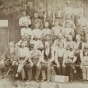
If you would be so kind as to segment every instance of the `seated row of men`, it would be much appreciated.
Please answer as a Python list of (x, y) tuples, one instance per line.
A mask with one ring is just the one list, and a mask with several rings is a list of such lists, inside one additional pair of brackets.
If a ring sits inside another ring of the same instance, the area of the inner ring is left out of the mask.
[[(85, 60), (83, 62), (83, 58), (84, 56), (88, 57), (88, 52), (87, 48), (83, 42), (81, 42), (81, 37), (78, 33), (76, 36), (76, 42), (73, 41), (71, 35), (69, 35), (69, 41), (65, 41), (61, 34), (61, 32), (58, 36), (58, 39), (54, 41), (54, 45), (53, 43), (52, 47), (50, 41), (47, 40), (43, 42), (37, 38), (36, 38), (31, 42), (29, 39), (24, 36), (24, 39), (19, 41), (15, 46), (13, 42), (10, 42), (9, 44), (9, 48), (7, 49), (6, 50), (1, 57), (0, 67), (1, 77), (2, 78), (4, 78), (4, 71), (9, 69), (13, 69), (15, 74), (14, 73), (14, 77), (19, 77), (19, 75), (20, 73), (22, 77), (22, 81), (24, 81), (26, 77), (27, 81), (31, 81), (33, 73), (32, 74), (32, 69), (35, 65), (36, 68), (35, 77), (34, 77), (36, 81), (39, 81), (40, 71), (42, 74), (42, 81), (45, 81), (47, 78), (47, 82), (52, 81), (54, 81), (54, 78), (56, 74), (61, 75), (69, 75), (70, 79), (70, 82), (72, 82), (74, 78), (74, 73), (76, 73), (77, 72), (79, 77), (82, 77), (82, 73), (80, 67), (76, 68), (74, 67), (76, 66), (80, 66)], [(85, 74), (83, 75), (84, 79), (85, 81), (86, 79)], [(29, 42), (31, 46), (29, 48)], [(56, 67), (57, 70), (53, 69)], [(87, 62), (87, 59), (86, 60)]]

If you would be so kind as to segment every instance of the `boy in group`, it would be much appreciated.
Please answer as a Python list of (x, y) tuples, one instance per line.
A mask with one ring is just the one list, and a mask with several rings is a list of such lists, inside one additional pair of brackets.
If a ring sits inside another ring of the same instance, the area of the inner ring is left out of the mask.
[(69, 35), (72, 35), (74, 38), (75, 33), (74, 35), (74, 29), (71, 28), (71, 24), (68, 22), (65, 23), (65, 29), (64, 27), (62, 33), (65, 39), (67, 40)]
[(68, 14), (71, 15), (71, 19), (74, 20), (74, 14), (73, 7), (70, 6), (71, 4), (70, 0), (68, 0), (66, 3), (66, 7), (63, 8), (63, 13), (64, 17), (63, 18), (63, 22), (66, 18), (67, 13)]
[(43, 25), (42, 21), (38, 18), (39, 15), (37, 11), (36, 13), (35, 11), (34, 16), (32, 20), (32, 23), (31, 28), (34, 29), (35, 29), (35, 24), (38, 23), (39, 23), (39, 29), (43, 30), (41, 29), (43, 29)]
[(66, 18), (63, 22), (63, 28), (67, 27), (66, 26), (67, 21), (71, 26), (72, 29), (75, 29), (75, 25), (73, 19), (72, 21), (71, 16), (72, 15), (68, 14), (67, 13)]
[(48, 35), (51, 36), (51, 30), (49, 28), (49, 22), (45, 22), (45, 27), (42, 31), (42, 40), (44, 41), (46, 36)]
[(42, 31), (39, 27), (40, 25), (37, 21), (35, 24), (35, 28), (32, 30), (32, 34), (33, 38), (32, 36), (33, 39), (36, 35), (41, 41), (42, 35)]
[(28, 23), (26, 21), (24, 24), (24, 28), (21, 29), (21, 36), (22, 38), (25, 34), (32, 38), (32, 32), (31, 28), (28, 28)]
[(52, 27), (52, 36), (53, 40), (52, 38), (53, 42), (57, 39), (59, 33), (62, 33), (62, 27), (59, 26), (59, 20), (57, 19), (55, 19), (54, 23), (54, 27)]

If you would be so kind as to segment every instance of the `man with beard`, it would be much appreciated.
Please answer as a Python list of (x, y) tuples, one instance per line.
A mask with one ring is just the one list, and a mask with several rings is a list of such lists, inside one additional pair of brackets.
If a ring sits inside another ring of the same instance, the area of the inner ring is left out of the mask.
[(9, 41), (9, 46), (5, 51), (1, 57), (0, 66), (0, 79), (3, 79), (4, 77), (4, 71), (7, 71), (13, 68), (13, 72), (14, 70), (15, 74), (18, 66), (17, 62), (18, 58), (18, 50), (16, 49), (14, 44), (12, 40), (10, 43)]

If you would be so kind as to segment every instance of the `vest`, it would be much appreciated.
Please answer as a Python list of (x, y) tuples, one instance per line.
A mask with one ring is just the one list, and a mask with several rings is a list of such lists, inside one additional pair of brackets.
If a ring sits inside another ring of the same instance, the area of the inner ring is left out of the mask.
[(82, 42), (80, 42), (78, 48), (80, 51), (82, 48)]
[(46, 20), (49, 21), (51, 20), (51, 22), (53, 18), (53, 14), (52, 10), (49, 16), (49, 12), (47, 10), (46, 16)]
[(47, 56), (45, 51), (47, 50), (45, 48), (44, 50), (44, 59), (46, 60), (50, 59), (52, 55), (51, 52), (51, 48), (49, 48), (49, 54)]
[(87, 52), (87, 57), (88, 55), (88, 51), (87, 50), (83, 50), (83, 56), (86, 56), (85, 53)]

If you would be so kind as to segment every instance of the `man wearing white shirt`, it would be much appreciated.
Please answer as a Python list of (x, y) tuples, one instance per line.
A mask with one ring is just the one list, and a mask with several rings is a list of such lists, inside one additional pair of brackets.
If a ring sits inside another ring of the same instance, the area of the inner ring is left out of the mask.
[[(82, 53), (84, 48), (84, 44), (85, 43), (81, 42), (81, 37), (78, 33), (76, 36), (76, 52), (75, 50), (77, 59), (75, 62), (75, 65), (80, 65), (82, 61), (83, 57), (82, 59), (81, 54)], [(82, 76), (82, 71), (80, 67), (76, 67), (78, 77), (76, 78), (81, 78)]]
[(52, 36), (53, 42), (56, 40), (59, 33), (62, 33), (62, 27), (59, 26), (59, 20), (57, 19), (55, 19), (54, 23), (54, 27), (52, 27)]
[[(45, 43), (45, 49), (43, 50), (42, 57), (43, 57), (42, 62), (42, 81), (45, 81), (46, 79), (46, 75), (47, 77), (47, 82), (52, 81), (53, 81), (51, 78), (52, 74), (54, 77), (55, 73), (54, 68), (53, 69), (52, 63), (54, 60), (54, 55), (50, 46), (50, 44), (47, 40)], [(45, 74), (45, 71), (47, 71), (47, 74)]]
[(81, 26), (85, 28), (86, 27), (87, 29), (88, 25), (88, 21), (84, 16), (84, 12), (80, 12), (79, 15), (79, 19), (77, 21), (81, 23)]
[(62, 33), (59, 33), (58, 38), (59, 39), (55, 40), (53, 45), (55, 46), (59, 46), (57, 45), (61, 42), (65, 43), (64, 44), (64, 48), (66, 48), (66, 40), (63, 36)]
[(68, 23), (70, 24), (72, 29), (76, 28), (75, 27), (75, 24), (73, 20), (72, 21), (71, 16), (72, 15), (68, 14), (67, 13), (66, 18), (63, 23), (63, 27), (65, 28), (66, 24), (65, 26), (66, 22), (70, 22)]
[(58, 70), (58, 74), (61, 75), (65, 75), (65, 60), (66, 56), (65, 58), (66, 54), (65, 56), (66, 52), (66, 49), (64, 49), (64, 44), (65, 43), (61, 42), (60, 41), (59, 46), (55, 54), (55, 62), (57, 66)]
[(42, 39), (44, 40), (47, 35), (50, 35), (51, 37), (51, 30), (49, 28), (49, 22), (45, 22), (45, 27), (42, 31)]
[(65, 20), (67, 14), (71, 15), (72, 20), (74, 20), (74, 14), (73, 9), (74, 8), (70, 7), (70, 1), (68, 0), (66, 3), (66, 7), (63, 8), (63, 11), (64, 15), (63, 13), (64, 17), (63, 20)]
[(39, 28), (40, 23), (39, 25), (38, 21), (36, 24), (35, 22), (35, 29), (33, 29), (32, 33), (33, 35), (33, 39), (36, 35), (40, 40), (42, 36), (42, 32)]
[(75, 25), (77, 25), (77, 21), (79, 18), (79, 14), (80, 12), (84, 12), (83, 8), (81, 8), (81, 3), (79, 2), (77, 2), (76, 7), (74, 9), (74, 19)]
[(24, 27), (24, 23), (27, 22), (29, 26), (30, 24), (31, 26), (31, 21), (29, 16), (26, 16), (26, 12), (24, 10), (22, 13), (22, 16), (19, 20), (19, 26)]
[(29, 55), (29, 48), (25, 47), (25, 43), (23, 41), (21, 44), (21, 48), (19, 48), (18, 57), (19, 55), (18, 64), (19, 62), (17, 72), (15, 76), (15, 77), (19, 77), (18, 76), (21, 72), (22, 76), (22, 81), (24, 81), (25, 77), (26, 79), (24, 67), (26, 64), (27, 59), (28, 61)]
[(39, 37), (35, 36), (33, 41), (31, 41), (31, 45), (32, 44), (36, 45), (39, 50), (42, 49), (43, 49), (44, 46), (42, 41), (37, 38)]
[(31, 28), (28, 28), (28, 23), (26, 21), (24, 24), (25, 27), (21, 29), (21, 36), (23, 37), (25, 34), (32, 37), (32, 32)]

